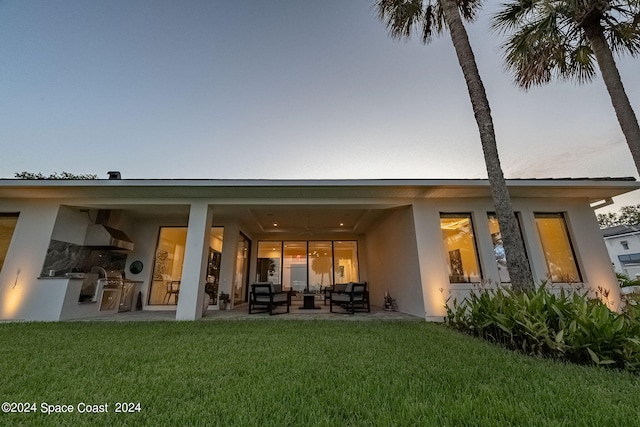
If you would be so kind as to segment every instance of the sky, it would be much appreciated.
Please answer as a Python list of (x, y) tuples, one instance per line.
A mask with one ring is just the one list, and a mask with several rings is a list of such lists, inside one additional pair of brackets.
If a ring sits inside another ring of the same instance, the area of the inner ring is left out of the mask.
[[(172, 0), (56, 0), (0, 0), (0, 177), (10, 178), (20, 171), (90, 173), (106, 179), (108, 170), (120, 170), (124, 178), (336, 179), (421, 178), (487, 178), (478, 133), (462, 74), (447, 33), (425, 47), (416, 36), (408, 41), (393, 41), (376, 15), (372, 0)], [(498, 2), (486, 2), (478, 20), (467, 27), (492, 110), (503, 170), (507, 178), (638, 176), (601, 78), (581, 87), (571, 82), (557, 82), (525, 91), (515, 86), (502, 63), (500, 47), (504, 37), (489, 30), (490, 15), (497, 10)], [(621, 77), (636, 114), (640, 116), (640, 58), (618, 58)], [(640, 203), (637, 193), (623, 199), (623, 204)]]

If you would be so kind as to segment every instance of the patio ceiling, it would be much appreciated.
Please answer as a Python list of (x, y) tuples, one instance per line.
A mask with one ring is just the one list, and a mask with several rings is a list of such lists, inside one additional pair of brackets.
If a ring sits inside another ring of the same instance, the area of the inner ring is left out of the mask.
[(248, 232), (259, 234), (265, 233), (287, 234), (307, 236), (339, 233), (360, 234), (365, 232), (374, 224), (389, 212), (386, 208), (378, 208), (311, 206), (284, 206), (222, 207), (214, 206), (214, 223), (219, 219), (226, 218), (238, 220)]
[[(256, 235), (273, 234), (308, 237), (313, 235), (362, 234), (369, 230), (372, 225), (391, 212), (395, 206), (386, 204), (377, 206), (367, 205), (304, 205), (212, 205), (213, 214), (212, 227), (228, 222), (237, 222), (245, 232)], [(188, 224), (190, 206), (183, 204), (148, 204), (104, 205), (92, 204), (69, 206), (79, 210), (110, 209), (120, 211), (127, 216), (143, 221), (152, 220), (159, 222), (165, 221), (169, 224)], [(96, 216), (94, 212), (90, 217)]]

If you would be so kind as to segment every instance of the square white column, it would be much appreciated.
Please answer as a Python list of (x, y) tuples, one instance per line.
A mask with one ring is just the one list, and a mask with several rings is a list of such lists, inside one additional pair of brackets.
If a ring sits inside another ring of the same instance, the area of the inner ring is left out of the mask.
[(209, 240), (212, 218), (212, 209), (206, 202), (200, 202), (191, 204), (190, 211), (181, 282), (176, 314), (176, 320), (195, 320), (202, 317), (207, 263), (208, 262)]

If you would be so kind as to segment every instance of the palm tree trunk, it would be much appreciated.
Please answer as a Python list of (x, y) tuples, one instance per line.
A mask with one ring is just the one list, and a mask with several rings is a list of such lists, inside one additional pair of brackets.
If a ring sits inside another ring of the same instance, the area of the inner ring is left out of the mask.
[(598, 22), (584, 27), (585, 33), (594, 53), (605, 84), (610, 96), (617, 118), (619, 122), (635, 163), (636, 169), (640, 174), (640, 128), (633, 109), (624, 89), (619, 73), (610, 48), (604, 37), (602, 27)]
[(502, 237), (506, 256), (507, 265), (513, 289), (518, 290), (524, 290), (533, 288), (533, 279), (529, 263), (525, 253), (524, 246), (500, 163), (490, 108), (484, 87), (478, 71), (473, 52), (455, 0), (441, 0), (441, 5), (443, 9), (446, 23), (449, 29), (458, 60), (464, 75), (480, 135), (491, 192)]

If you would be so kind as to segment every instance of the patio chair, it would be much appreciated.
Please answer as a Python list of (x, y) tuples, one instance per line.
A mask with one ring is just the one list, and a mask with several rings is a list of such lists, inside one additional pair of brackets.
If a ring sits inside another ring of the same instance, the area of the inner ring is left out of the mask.
[(324, 293), (324, 303), (325, 307), (327, 305), (327, 301), (330, 301), (331, 293), (334, 292), (339, 293), (343, 293), (347, 286), (347, 284), (336, 284), (332, 286), (325, 287), (323, 291)]
[(363, 311), (370, 312), (369, 294), (367, 290), (367, 286), (366, 282), (351, 282), (347, 284), (343, 293), (333, 292), (330, 295), (330, 312), (334, 314), (333, 306), (337, 305), (344, 309), (345, 311), (337, 313), (353, 314), (357, 311)]
[(263, 313), (267, 312), (271, 315), (278, 314), (283, 314), (283, 312), (278, 313), (274, 312), (274, 308), (281, 305), (286, 305), (286, 313), (289, 313), (291, 302), (291, 295), (289, 291), (280, 291), (277, 286), (270, 283), (256, 283), (251, 285), (251, 289), (249, 301), (249, 314), (258, 313)]
[(171, 276), (167, 274), (162, 275), (166, 290), (165, 295), (163, 301), (164, 304), (169, 304), (172, 296), (174, 297), (174, 304), (178, 304), (178, 299), (180, 288), (180, 281), (173, 280)]

